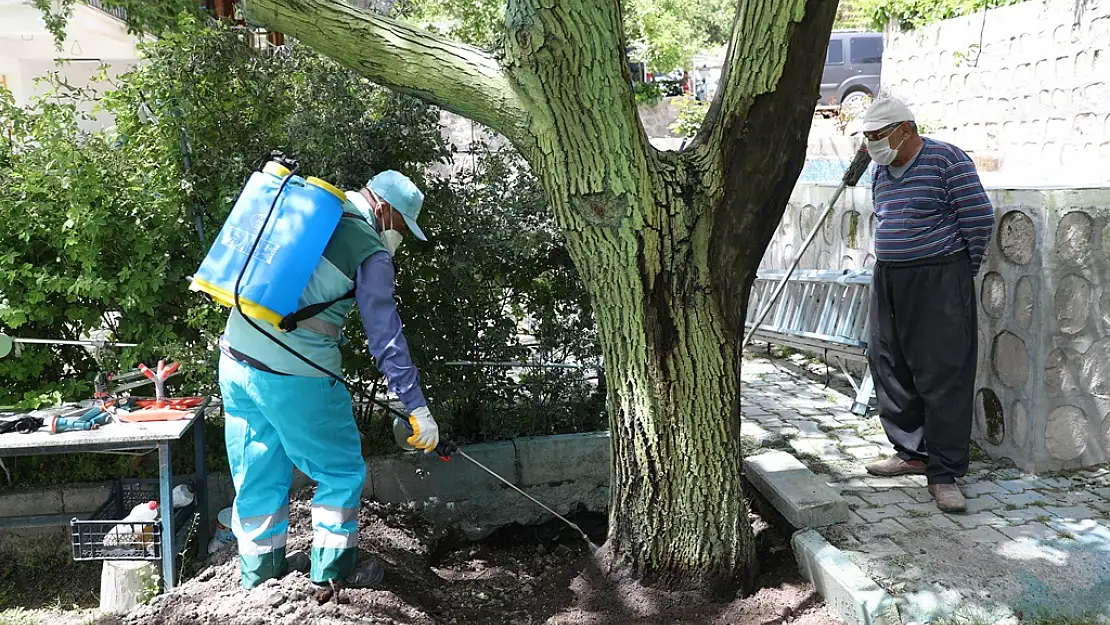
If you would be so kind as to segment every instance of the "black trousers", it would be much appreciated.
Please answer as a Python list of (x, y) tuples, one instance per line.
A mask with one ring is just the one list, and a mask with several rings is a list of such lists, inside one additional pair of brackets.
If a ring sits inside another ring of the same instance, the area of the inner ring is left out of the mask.
[(927, 463), (926, 475), (929, 483), (952, 483), (968, 471), (978, 345), (976, 300), (971, 262), (965, 251), (941, 257), (900, 263), (876, 263), (871, 291), (869, 359), (876, 388), (881, 421), (888, 437), (901, 458), (922, 460)]

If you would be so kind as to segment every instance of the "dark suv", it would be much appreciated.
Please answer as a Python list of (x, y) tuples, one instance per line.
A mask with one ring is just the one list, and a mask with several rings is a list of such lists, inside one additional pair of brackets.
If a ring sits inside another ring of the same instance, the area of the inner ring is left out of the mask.
[(830, 38), (820, 88), (820, 97), (817, 110), (824, 113), (836, 112), (842, 106), (852, 106), (854, 102), (868, 96), (873, 97), (879, 93), (883, 48), (883, 34), (876, 32), (833, 32)]

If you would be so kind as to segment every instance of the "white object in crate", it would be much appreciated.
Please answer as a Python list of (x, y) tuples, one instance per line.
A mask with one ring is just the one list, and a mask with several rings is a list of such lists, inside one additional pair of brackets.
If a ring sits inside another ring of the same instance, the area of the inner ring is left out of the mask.
[(158, 504), (154, 500), (136, 505), (122, 523), (116, 525), (105, 536), (102, 543), (106, 546), (119, 546), (135, 548), (142, 547), (149, 551), (153, 551), (153, 533), (148, 524), (158, 518)]

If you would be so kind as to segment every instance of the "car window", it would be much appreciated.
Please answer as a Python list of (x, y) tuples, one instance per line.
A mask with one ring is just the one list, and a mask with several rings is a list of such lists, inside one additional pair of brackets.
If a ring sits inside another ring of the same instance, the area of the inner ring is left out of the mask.
[(866, 38), (853, 38), (850, 43), (850, 59), (853, 64), (882, 63), (882, 37), (868, 37)]
[(826, 65), (833, 65), (842, 64), (844, 61), (844, 57), (843, 44), (842, 40), (830, 40), (827, 50)]

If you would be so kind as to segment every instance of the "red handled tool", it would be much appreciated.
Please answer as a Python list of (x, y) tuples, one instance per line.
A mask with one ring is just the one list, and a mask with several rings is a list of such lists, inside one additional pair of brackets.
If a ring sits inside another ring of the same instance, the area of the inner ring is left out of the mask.
[(148, 378), (154, 381), (156, 389), (156, 407), (163, 408), (167, 406), (165, 390), (165, 380), (175, 373), (179, 367), (179, 363), (173, 363), (168, 366), (165, 365), (165, 361), (160, 360), (157, 367), (157, 371), (153, 371), (144, 364), (140, 364), (138, 368), (140, 372)]

